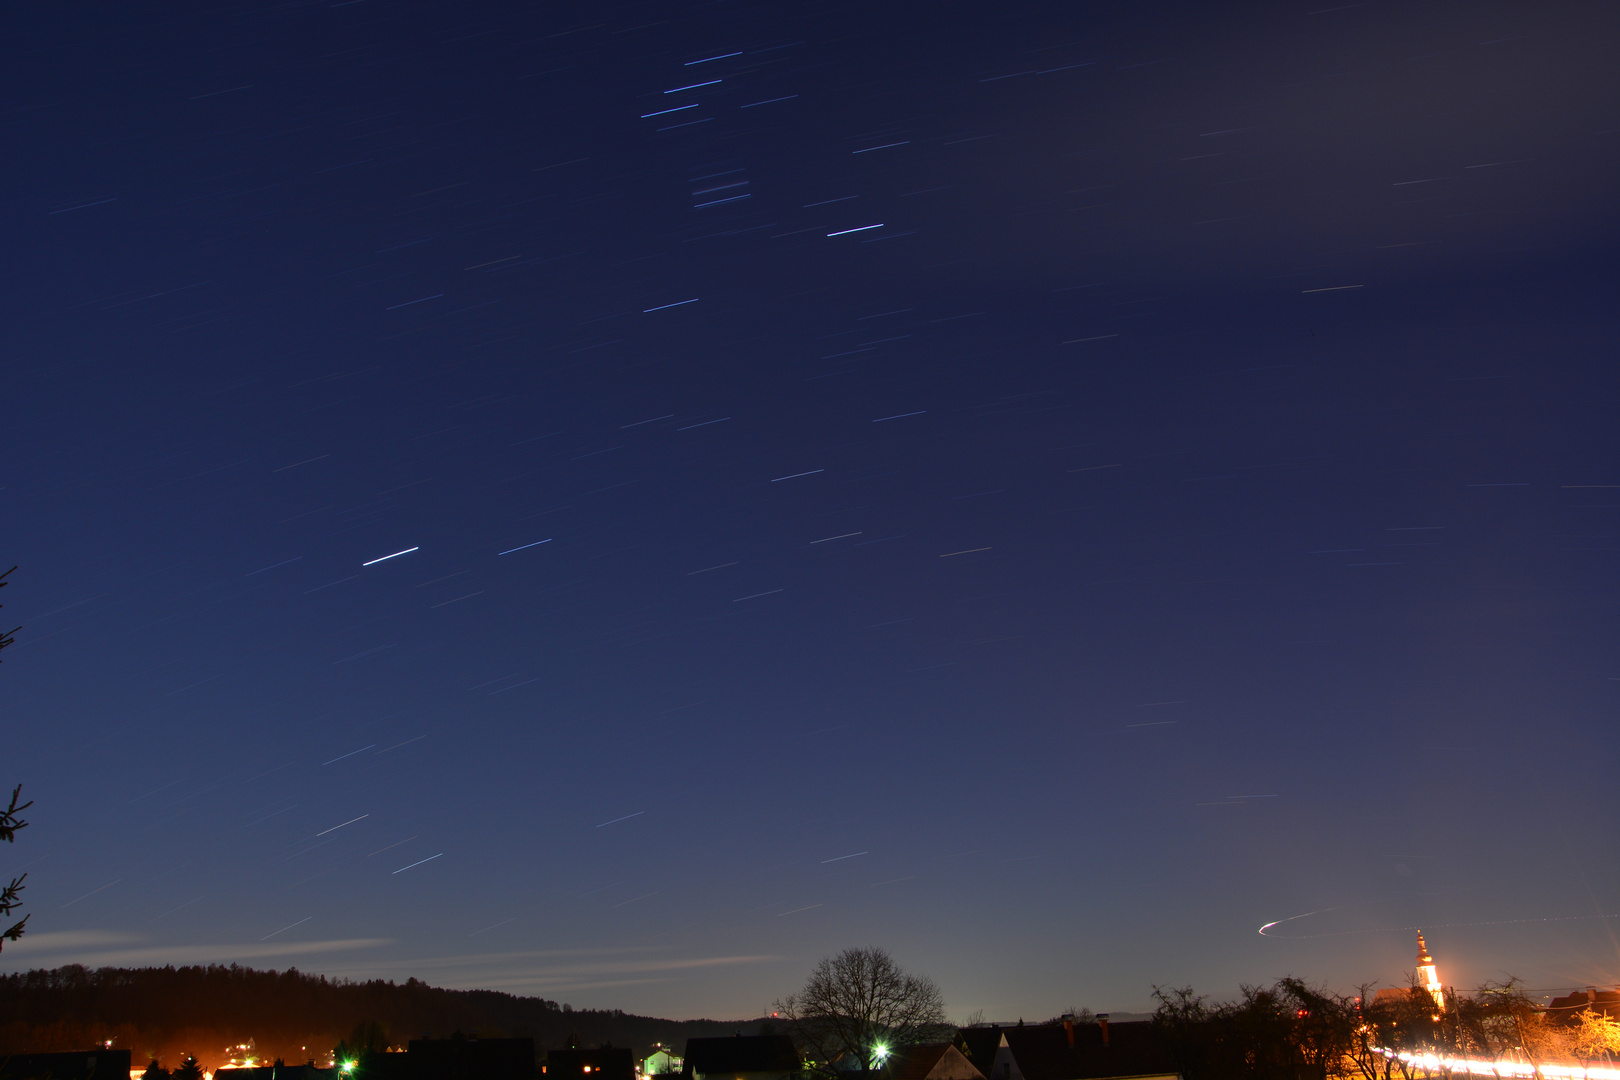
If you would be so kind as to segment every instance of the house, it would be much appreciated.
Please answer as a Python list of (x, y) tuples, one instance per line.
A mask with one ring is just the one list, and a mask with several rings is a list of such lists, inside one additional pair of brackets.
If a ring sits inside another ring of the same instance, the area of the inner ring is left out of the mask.
[(65, 1053), (28, 1054), (0, 1056), (0, 1080), (108, 1080), (128, 1080), (131, 1070), (131, 1051), (99, 1048), (89, 1050)]
[[(500, 1038), (453, 1037), (444, 1039), (419, 1039), (409, 1041), (406, 1055), (386, 1054), (378, 1057), (411, 1077), (421, 1080), (535, 1080), (535, 1051), (533, 1038)], [(398, 1064), (390, 1059), (404, 1058)]]
[(1576, 1014), (1588, 1009), (1612, 1020), (1620, 1020), (1620, 990), (1599, 990), (1593, 987), (1569, 995), (1553, 998), (1546, 1007), (1545, 1014), (1549, 1021), (1562, 1024), (1574, 1023)]
[(640, 1072), (644, 1076), (652, 1076), (681, 1073), (683, 1066), (683, 1060), (661, 1044), (655, 1044), (655, 1050), (642, 1063)]
[[(364, 1070), (365, 1080), (430, 1080), (419, 1061), (414, 1061), (408, 1052), (389, 1052), (369, 1055), (366, 1060)], [(308, 1074), (302, 1078), (292, 1077), (285, 1068), (280, 1069), (270, 1080), (346, 1080), (338, 1063), (337, 1067), (320, 1075)], [(247, 1080), (249, 1078), (233, 1075), (218, 1080)], [(255, 1080), (268, 1080), (262, 1075)]]
[(797, 1080), (803, 1065), (790, 1037), (785, 1035), (735, 1036), (728, 1038), (692, 1038), (687, 1041), (682, 1076), (688, 1080)]
[[(271, 1065), (238, 1067), (217, 1070), (215, 1074), (222, 1080), (333, 1080), (336, 1070), (320, 1068), (312, 1064), (302, 1064), (288, 1065), (279, 1061)], [(393, 1080), (392, 1076), (368, 1076), (368, 1080)], [(402, 1055), (381, 1055), (387, 1057), (402, 1057)]]
[(1123, 1077), (1144, 1080), (1178, 1080), (1178, 1071), (1167, 1049), (1159, 1041), (1150, 1021), (1138, 1021), (1109, 1024), (1107, 1014), (1098, 1014), (1095, 1023), (1064, 1022), (1029, 1026), (972, 1028), (961, 1031), (956, 1042), (970, 1062), (991, 1080), (1118, 1080)]
[(888, 1080), (986, 1080), (984, 1074), (971, 1063), (958, 1047), (951, 1043), (934, 1043), (909, 1046), (895, 1050), (885, 1064)]
[(636, 1080), (632, 1051), (627, 1048), (603, 1047), (595, 1049), (570, 1048), (550, 1051), (542, 1071), (545, 1080), (631, 1080)]

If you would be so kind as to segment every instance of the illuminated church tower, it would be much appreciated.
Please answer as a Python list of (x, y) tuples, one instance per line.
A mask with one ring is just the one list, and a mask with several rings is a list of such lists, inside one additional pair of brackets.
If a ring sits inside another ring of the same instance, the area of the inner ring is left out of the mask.
[(1417, 981), (1427, 990), (1436, 1003), (1437, 1008), (1444, 1008), (1443, 986), (1438, 976), (1435, 961), (1428, 951), (1422, 933), (1418, 932), (1417, 940), (1418, 948), (1416, 974)]

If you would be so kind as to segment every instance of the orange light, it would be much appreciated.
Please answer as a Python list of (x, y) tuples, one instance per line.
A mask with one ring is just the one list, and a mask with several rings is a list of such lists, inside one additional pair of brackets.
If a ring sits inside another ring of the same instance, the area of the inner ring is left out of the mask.
[(1387, 1049), (1376, 1048), (1387, 1057), (1395, 1058), (1409, 1065), (1416, 1065), (1432, 1072), (1443, 1069), (1452, 1072), (1461, 1071), (1483, 1076), (1527, 1078), (1541, 1077), (1562, 1080), (1620, 1080), (1620, 1068), (1606, 1067), (1591, 1068), (1549, 1064), (1536, 1065), (1522, 1062), (1487, 1060), (1392, 1051)]

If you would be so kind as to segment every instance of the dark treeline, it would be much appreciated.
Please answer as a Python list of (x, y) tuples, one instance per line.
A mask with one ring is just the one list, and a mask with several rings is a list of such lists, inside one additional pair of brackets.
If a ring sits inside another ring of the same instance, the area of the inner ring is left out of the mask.
[(538, 1053), (568, 1045), (629, 1047), (643, 1054), (656, 1042), (679, 1045), (687, 1038), (751, 1032), (751, 1026), (713, 1020), (675, 1021), (611, 1011), (577, 1010), (545, 999), (485, 990), (454, 990), (432, 987), (413, 978), (400, 985), (390, 981), (353, 982), (289, 971), (263, 971), (237, 966), (90, 969), (74, 965), (0, 976), (0, 1054), (76, 1050), (111, 1040), (115, 1048), (129, 1048), (136, 1058), (174, 1064), (192, 1053), (208, 1068), (226, 1061), (227, 1048), (253, 1040), (258, 1055), (295, 1062), (324, 1057), (362, 1022), (380, 1023), (390, 1043), (402, 1046), (410, 1039), (461, 1034), (489, 1037), (532, 1036)]
[(1239, 1000), (1215, 1004), (1187, 988), (1156, 988), (1155, 1031), (1185, 1080), (1415, 1080), (1423, 1070), (1382, 1051), (1539, 1063), (1545, 1061), (1609, 1061), (1620, 1049), (1620, 1025), (1592, 1009), (1563, 1018), (1550, 1017), (1511, 977), (1463, 995), (1448, 987), (1440, 1001), (1416, 983), (1403, 991), (1375, 994), (1365, 987), (1355, 996), (1337, 994), (1290, 977), (1269, 986), (1244, 986)]
[(1295, 978), (1286, 978), (1269, 987), (1244, 987), (1241, 1001), (1212, 1004), (1189, 988), (1154, 988), (1159, 1005), (1154, 1018), (1156, 1032), (1186, 1080), (1346, 1080), (1359, 1074), (1361, 1080), (1388, 1080), (1375, 1072), (1384, 1059), (1373, 1052), (1374, 1041), (1364, 1027), (1357, 1000), (1317, 990)]

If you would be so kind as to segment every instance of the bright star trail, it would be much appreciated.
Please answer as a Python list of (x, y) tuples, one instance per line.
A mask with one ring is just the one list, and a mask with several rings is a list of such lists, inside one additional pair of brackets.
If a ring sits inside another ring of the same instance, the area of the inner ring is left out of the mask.
[(367, 567), (399, 557), (420, 550), (416, 547), (412, 547), (375, 559), (362, 563), (362, 567)]

